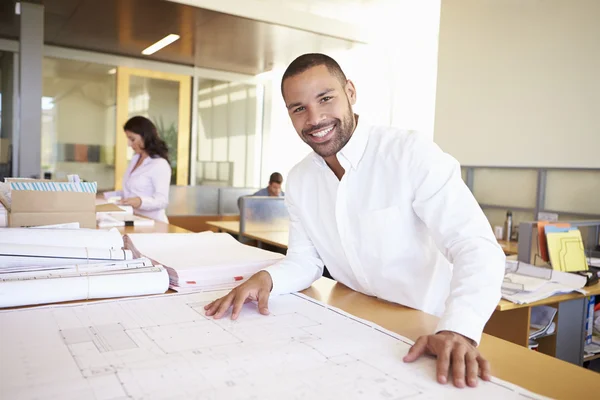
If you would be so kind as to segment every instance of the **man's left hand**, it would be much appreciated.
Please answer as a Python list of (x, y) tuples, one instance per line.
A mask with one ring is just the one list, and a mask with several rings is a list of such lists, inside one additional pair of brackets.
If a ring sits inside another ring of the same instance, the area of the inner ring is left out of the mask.
[(404, 358), (404, 362), (413, 362), (425, 354), (434, 355), (437, 357), (436, 373), (438, 382), (442, 384), (447, 383), (450, 369), (451, 367), (453, 380), (455, 386), (461, 388), (465, 387), (465, 381), (468, 386), (473, 387), (477, 386), (479, 371), (483, 380), (489, 381), (491, 378), (490, 365), (488, 361), (483, 358), (475, 346), (474, 342), (464, 336), (454, 332), (448, 331), (441, 331), (436, 334), (419, 337), (408, 353)]

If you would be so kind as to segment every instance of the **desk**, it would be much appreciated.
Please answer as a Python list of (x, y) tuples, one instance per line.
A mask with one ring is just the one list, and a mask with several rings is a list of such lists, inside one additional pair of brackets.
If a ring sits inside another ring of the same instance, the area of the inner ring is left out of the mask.
[(501, 246), (506, 256), (507, 255), (517, 255), (518, 253), (518, 242), (514, 241), (512, 241), (498, 240), (498, 242)]
[[(501, 300), (485, 328), (485, 332), (497, 337), (527, 348), (529, 341), (529, 331), (531, 308), (538, 305), (551, 305), (558, 309), (556, 320), (557, 328), (556, 334), (538, 340), (540, 352), (581, 366), (584, 362), (583, 354), (584, 339), (582, 333), (586, 312), (586, 297), (600, 293), (600, 283), (587, 289), (589, 294), (574, 293), (554, 296), (532, 304), (520, 305)], [(260, 243), (266, 243), (287, 250), (288, 240), (288, 231), (263, 231), (261, 232), (245, 232), (243, 236), (256, 240)], [(239, 227), (222, 222), (215, 221), (207, 224), (229, 232), (239, 234)], [(506, 254), (516, 253), (518, 245), (515, 241), (508, 242), (498, 241), (503, 247)]]
[(584, 361), (583, 357), (584, 337), (583, 331), (587, 312), (587, 298), (591, 295), (600, 295), (600, 282), (592, 286), (585, 288), (587, 294), (573, 293), (553, 296), (530, 304), (516, 304), (502, 299), (485, 327), (485, 332), (524, 347), (528, 346), (529, 327), (532, 307), (543, 305), (551, 306), (558, 309), (555, 319), (556, 327), (556, 333), (538, 340), (539, 345), (538, 351), (581, 366)]
[(162, 222), (156, 220), (154, 226), (137, 226), (117, 227), (117, 228), (121, 234), (136, 233), (190, 233), (190, 231), (180, 227)]
[(250, 231), (243, 234), (243, 235), (248, 238), (256, 240), (259, 244), (259, 248), (261, 243), (265, 243), (282, 249), (287, 250), (288, 245), (289, 231), (277, 231), (255, 232)]
[[(484, 333), (480, 347), (481, 352), (492, 364), (493, 375), (537, 393), (559, 399), (578, 398), (593, 398), (597, 393), (597, 388), (600, 375), (548, 356), (508, 342)], [(413, 340), (420, 336), (433, 332), (439, 318), (419, 311), (364, 295), (326, 278), (321, 278), (303, 293), (315, 299), (343, 310), (360, 318), (366, 319), (394, 332)], [(154, 227), (132, 227), (120, 228), (126, 232), (139, 232), (140, 228), (147, 232), (188, 232), (184, 229), (158, 222)], [(521, 309), (529, 309), (531, 305), (523, 306), (505, 302), (501, 302), (496, 310)], [(231, 222), (221, 221), (214, 225), (220, 229), (235, 229)], [(592, 289), (600, 294), (600, 283)], [(581, 296), (583, 295), (571, 294), (557, 297)], [(260, 236), (266, 237), (265, 233), (261, 231)]]
[[(578, 399), (593, 398), (598, 395), (597, 389), (600, 382), (600, 375), (593, 372), (511, 343), (484, 333), (480, 347), (482, 354), (491, 362), (493, 375), (537, 393), (557, 399)], [(313, 298), (343, 310), (360, 318), (366, 319), (394, 332), (413, 340), (422, 335), (429, 334), (434, 331), (439, 318), (419, 311), (364, 295), (326, 278), (321, 278), (303, 293)]]
[(235, 235), (239, 235), (239, 221), (207, 221), (206, 224), (207, 225), (211, 227), (217, 228), (219, 231), (224, 232), (230, 233)]

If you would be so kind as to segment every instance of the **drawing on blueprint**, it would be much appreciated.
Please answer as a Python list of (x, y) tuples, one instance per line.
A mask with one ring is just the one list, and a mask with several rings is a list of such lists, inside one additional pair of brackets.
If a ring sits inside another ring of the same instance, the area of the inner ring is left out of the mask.
[(0, 312), (0, 359), (7, 362), (0, 363), (0, 397), (26, 399), (92, 399), (99, 400), (184, 398), (189, 399), (391, 399), (409, 399), (422, 400), (440, 398), (480, 399), (541, 398), (503, 381), (482, 382), (477, 389), (461, 390), (435, 382), (435, 361), (423, 358), (412, 365), (401, 361), (410, 347), (411, 341), (301, 295), (280, 296), (270, 300), (270, 316), (259, 315), (255, 305), (249, 304), (236, 322), (226, 318), (216, 320), (205, 317), (203, 306), (223, 293), (210, 292), (114, 300), (83, 304), (51, 306)]

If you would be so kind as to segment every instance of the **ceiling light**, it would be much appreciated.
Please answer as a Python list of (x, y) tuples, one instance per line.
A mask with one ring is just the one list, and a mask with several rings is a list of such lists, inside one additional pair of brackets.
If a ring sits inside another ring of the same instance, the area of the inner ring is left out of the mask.
[(174, 42), (180, 38), (180, 36), (175, 34), (170, 34), (148, 47), (142, 51), (143, 56), (144, 55), (150, 55), (156, 52)]
[(106, 72), (110, 75), (112, 75), (116, 74), (117, 70), (116, 68), (111, 68), (113, 69), (108, 70), (108, 72)]
[(15, 5), (15, 13), (16, 15), (20, 15), (21, 13), (21, 4), (20, 2), (16, 2)]

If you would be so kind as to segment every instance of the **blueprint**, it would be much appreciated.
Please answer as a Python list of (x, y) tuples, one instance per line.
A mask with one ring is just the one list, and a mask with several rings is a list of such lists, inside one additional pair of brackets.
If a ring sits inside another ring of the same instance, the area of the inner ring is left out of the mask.
[(299, 294), (280, 296), (270, 299), (270, 316), (259, 315), (253, 303), (248, 303), (237, 321), (226, 318), (215, 320), (204, 316), (204, 305), (223, 294), (219, 292), (187, 293), (0, 311), (0, 399), (119, 399), (353, 399), (386, 400), (409, 399), (533, 399), (542, 398), (509, 383), (495, 379), (491, 382), (483, 382), (475, 389), (457, 389), (450, 385), (439, 385), (435, 379), (435, 361), (431, 358), (423, 358), (412, 364), (405, 364), (402, 359), (412, 344), (409, 340), (360, 319)]

